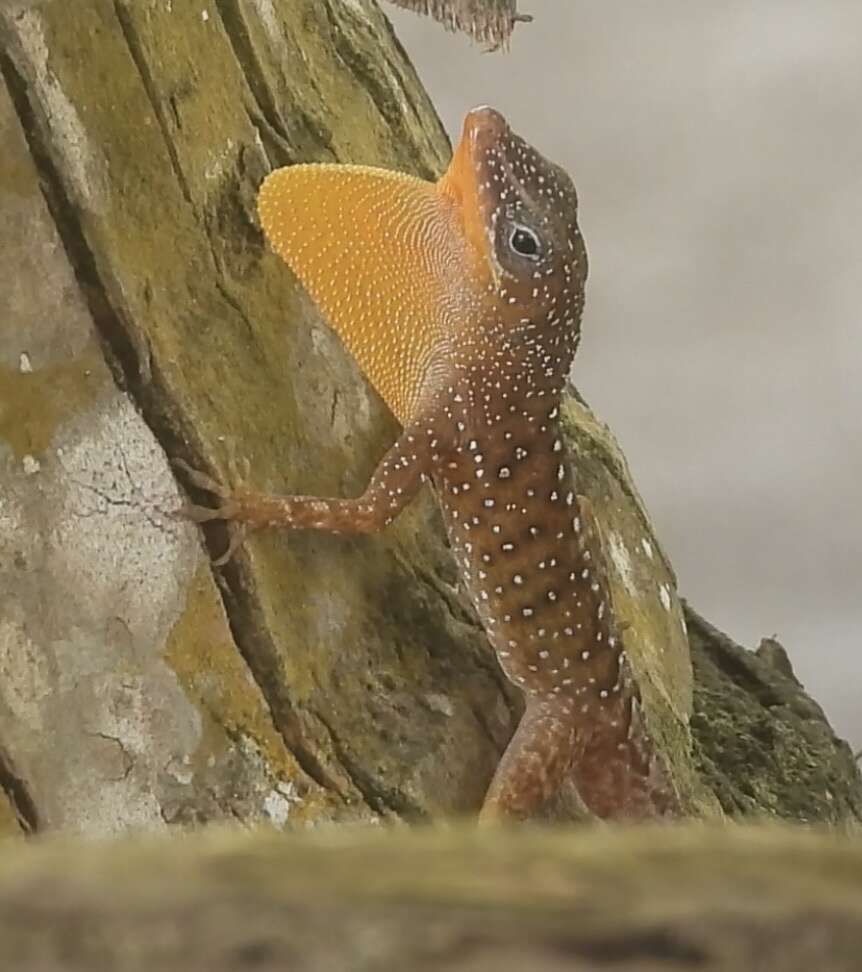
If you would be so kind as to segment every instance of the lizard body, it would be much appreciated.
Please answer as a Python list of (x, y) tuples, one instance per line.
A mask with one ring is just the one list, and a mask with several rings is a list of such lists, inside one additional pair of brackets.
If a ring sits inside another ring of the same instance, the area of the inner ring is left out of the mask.
[(224, 497), (219, 509), (192, 508), (195, 519), (224, 518), (249, 524), (360, 533), (380, 529), (392, 521), (427, 479), (439, 497), (451, 545), (466, 586), (506, 676), (525, 693), (526, 711), (490, 783), (483, 817), (530, 818), (572, 775), (587, 806), (604, 817), (664, 813), (667, 804), (655, 782), (650, 747), (637, 714), (638, 692), (626, 674), (624, 651), (615, 627), (602, 554), (589, 509), (579, 495), (560, 426), (560, 398), (579, 340), (588, 259), (576, 221), (577, 197), (570, 177), (515, 134), (497, 111), (483, 107), (470, 112), (448, 170), (437, 183), (363, 166), (297, 165), (274, 171), (265, 181), (258, 197), (261, 223), (274, 248), (292, 268), (405, 430), (376, 469), (366, 493), (354, 500), (227, 493), (200, 474), (194, 481)]

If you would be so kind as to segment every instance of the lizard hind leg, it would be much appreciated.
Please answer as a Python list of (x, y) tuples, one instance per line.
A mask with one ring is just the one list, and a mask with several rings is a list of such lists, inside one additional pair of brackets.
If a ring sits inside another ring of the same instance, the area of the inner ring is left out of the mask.
[(498, 766), (486, 795), (480, 815), (480, 823), (524, 820), (541, 816), (541, 811), (561, 790), (582, 747), (577, 724), (571, 714), (571, 700), (528, 697), (526, 710)]

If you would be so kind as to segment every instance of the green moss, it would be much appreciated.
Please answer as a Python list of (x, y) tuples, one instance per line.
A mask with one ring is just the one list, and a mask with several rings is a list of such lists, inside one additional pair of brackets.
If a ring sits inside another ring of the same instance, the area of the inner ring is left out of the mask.
[(808, 823), (819, 822), (858, 827), (862, 820), (862, 777), (848, 744), (836, 737), (819, 707), (808, 698), (794, 677), (783, 653), (781, 664), (769, 664), (769, 653), (747, 651), (716, 631), (691, 610), (687, 609), (695, 673), (695, 711), (692, 721), (695, 758), (704, 781), (716, 795), (726, 813), (735, 816), (756, 815)]
[(26, 372), (0, 365), (0, 439), (7, 443), (18, 458), (28, 455), (39, 456), (48, 448), (59, 425), (74, 417), (94, 401), (105, 388), (107, 380), (102, 356), (97, 345), (93, 343), (74, 358), (53, 363), (32, 372)]

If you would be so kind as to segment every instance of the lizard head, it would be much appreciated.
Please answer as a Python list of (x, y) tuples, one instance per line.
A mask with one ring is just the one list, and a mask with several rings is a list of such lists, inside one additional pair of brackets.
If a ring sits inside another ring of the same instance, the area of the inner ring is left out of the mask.
[(369, 380), (403, 424), (415, 415), (432, 371), (451, 357), (453, 333), (470, 338), (477, 330), (499, 324), (505, 329), (578, 326), (587, 261), (576, 221), (576, 193), (569, 177), (511, 131), (503, 116), (490, 108), (479, 108), (466, 115), (463, 137), (444, 176), (436, 184), (401, 173), (358, 165), (297, 164), (273, 171), (261, 187), (258, 203), (261, 226), (274, 249), (289, 265), (344, 342)]
[(579, 319), (587, 270), (586, 250), (577, 223), (577, 195), (572, 181), (563, 169), (550, 162), (513, 131), (500, 113), (485, 106), (471, 110), (465, 118), (462, 137), (440, 186), (457, 200), (465, 235), (478, 270), (505, 317), (515, 315), (561, 321), (575, 328)]

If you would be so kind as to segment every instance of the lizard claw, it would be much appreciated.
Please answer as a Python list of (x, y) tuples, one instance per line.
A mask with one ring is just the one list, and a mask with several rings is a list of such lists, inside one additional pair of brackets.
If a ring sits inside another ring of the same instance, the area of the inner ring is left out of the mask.
[(243, 545), (250, 531), (250, 527), (248, 523), (240, 522), (234, 524), (229, 531), (229, 543), (224, 553), (217, 558), (212, 560), (213, 566), (223, 566), (229, 562), (233, 556)]
[(219, 520), (232, 520), (237, 508), (235, 503), (228, 501), (217, 507), (208, 507), (191, 503), (186, 503), (179, 507), (174, 514), (177, 518), (186, 519), (196, 523), (204, 523)]
[(230, 498), (229, 490), (212, 477), (200, 470), (196, 469), (180, 458), (173, 458), (170, 463), (176, 468), (182, 471), (191, 483), (200, 489), (211, 493), (226, 501)]
[[(218, 520), (227, 521), (235, 521), (240, 511), (240, 505), (233, 496), (229, 489), (206, 473), (191, 466), (182, 459), (174, 458), (171, 463), (183, 473), (192, 485), (217, 497), (222, 502), (213, 508), (191, 503), (184, 504), (173, 513), (177, 517), (199, 523), (205, 523)], [(212, 562), (214, 566), (221, 566), (230, 561), (234, 554), (243, 544), (250, 529), (250, 524), (241, 521), (232, 523), (229, 529), (229, 543), (226, 551)]]

